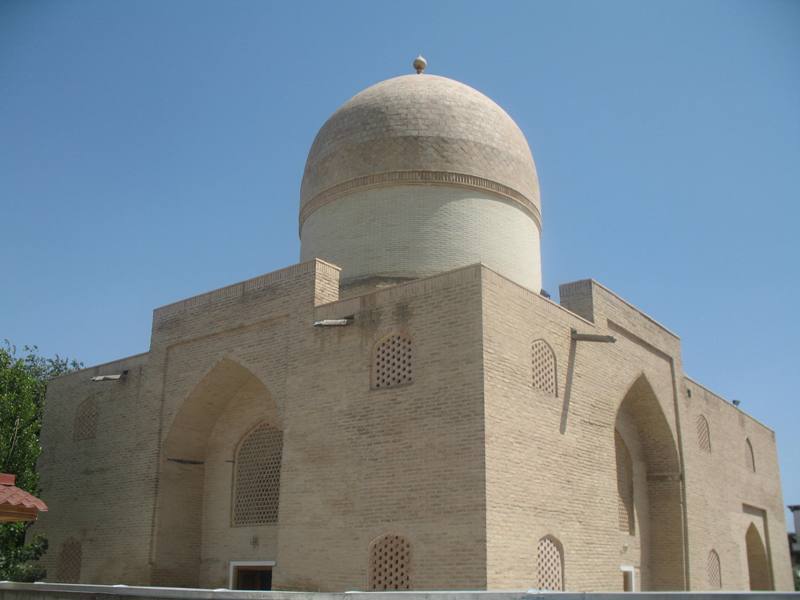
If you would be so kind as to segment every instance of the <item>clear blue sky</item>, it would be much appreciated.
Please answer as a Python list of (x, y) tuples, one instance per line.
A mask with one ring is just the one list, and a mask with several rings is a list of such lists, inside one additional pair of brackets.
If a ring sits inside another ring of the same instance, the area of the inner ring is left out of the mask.
[(342, 2), (64, 1), (0, 0), (0, 248), (3, 264), (0, 286), (0, 338), (80, 359), (88, 365), (147, 350), (152, 308), (291, 264), (298, 261), (297, 210), (304, 159), (319, 125), (343, 102), (370, 83), (411, 71), (410, 62), (419, 51), (429, 59), (429, 72), (459, 79), (491, 96), (514, 117), (528, 137), (540, 174), (544, 220), (543, 263), (545, 288), (555, 292), (559, 283), (589, 276), (599, 280), (682, 336), (685, 371), (725, 397), (742, 399), (742, 407), (777, 431), (786, 503), (800, 503), (800, 276), (797, 234), (800, 207), (800, 1), (543, 2)]

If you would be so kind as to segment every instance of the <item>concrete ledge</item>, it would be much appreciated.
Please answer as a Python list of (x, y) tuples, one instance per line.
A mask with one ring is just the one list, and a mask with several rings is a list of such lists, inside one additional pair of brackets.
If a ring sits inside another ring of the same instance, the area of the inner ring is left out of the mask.
[(669, 592), (603, 593), (541, 592), (535, 590), (494, 592), (490, 591), (421, 591), (399, 592), (360, 592), (330, 593), (275, 591), (251, 591), (220, 589), (207, 589), (81, 584), (0, 582), (0, 600), (90, 600), (99, 596), (107, 598), (153, 598), (197, 600), (221, 600), (239, 598), (250, 600), (358, 600), (358, 596), (373, 600), (398, 600), (399, 595), (405, 600), (543, 600), (549, 598), (560, 600), (675, 600), (748, 600), (752, 599), (787, 600), (800, 600), (800, 592)]

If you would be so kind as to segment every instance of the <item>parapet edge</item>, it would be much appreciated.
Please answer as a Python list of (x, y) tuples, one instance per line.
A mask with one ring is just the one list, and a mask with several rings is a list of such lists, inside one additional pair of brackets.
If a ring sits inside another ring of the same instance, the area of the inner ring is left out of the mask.
[(737, 411), (748, 418), (761, 427), (774, 434), (775, 432), (773, 429), (748, 413), (732, 403), (724, 397), (710, 389), (710, 388), (684, 373), (683, 378), (688, 381), (708, 392), (714, 397), (728, 407)]
[(587, 278), (564, 283), (559, 285), (559, 290), (579, 284), (584, 284), (589, 283), (596, 286), (622, 303), (662, 330), (677, 340), (681, 340), (680, 336), (632, 303), (622, 297), (617, 293), (593, 278)]
[(240, 296), (248, 292), (261, 289), (278, 282), (283, 281), (298, 275), (314, 272), (318, 270), (328, 270), (340, 272), (341, 268), (333, 264), (318, 258), (300, 263), (232, 284), (155, 308), (152, 313), (154, 322), (182, 311), (186, 309)]
[[(136, 359), (147, 357), (149, 355), (149, 351), (143, 352), (116, 359), (109, 361), (92, 365), (53, 377), (51, 380), (65, 378), (90, 371), (95, 371), (98, 375), (100, 370), (106, 370), (112, 366), (138, 366), (146, 361), (137, 362)], [(135, 364), (127, 364), (129, 361)]]

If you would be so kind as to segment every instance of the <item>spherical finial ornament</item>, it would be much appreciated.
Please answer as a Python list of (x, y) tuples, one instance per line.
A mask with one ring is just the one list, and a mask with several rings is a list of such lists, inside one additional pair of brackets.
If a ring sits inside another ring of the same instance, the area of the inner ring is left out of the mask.
[(418, 55), (413, 62), (413, 66), (417, 74), (421, 74), (425, 69), (427, 65), (427, 61), (422, 55)]

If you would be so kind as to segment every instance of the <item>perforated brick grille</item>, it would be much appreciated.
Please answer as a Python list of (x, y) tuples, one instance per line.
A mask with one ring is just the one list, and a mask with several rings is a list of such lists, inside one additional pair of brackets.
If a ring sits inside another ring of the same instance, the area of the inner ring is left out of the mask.
[(78, 407), (75, 414), (73, 433), (75, 441), (96, 438), (97, 428), (98, 411), (96, 402), (94, 398), (90, 398), (83, 401)]
[(546, 536), (539, 541), (537, 562), (538, 564), (538, 585), (539, 589), (555, 591), (563, 591), (564, 587), (563, 580), (563, 558), (560, 546), (552, 537)]
[(556, 362), (554, 353), (549, 345), (545, 341), (540, 339), (533, 342), (532, 347), (532, 379), (533, 387), (546, 393), (557, 396)]
[(410, 590), (410, 544), (404, 537), (395, 535), (386, 535), (374, 541), (371, 547), (369, 571), (369, 590), (374, 591), (397, 590)]
[(708, 556), (707, 563), (707, 573), (708, 583), (711, 589), (719, 589), (722, 587), (721, 574), (721, 566), (719, 557), (715, 550), (711, 550)]
[(266, 424), (262, 424), (249, 433), (240, 445), (235, 462), (235, 479), (232, 523), (236, 526), (243, 525), (253, 525), (277, 523), (278, 513), (282, 451), (282, 432)]
[(710, 431), (708, 422), (703, 415), (699, 415), (696, 421), (698, 445), (701, 450), (708, 453), (711, 453), (711, 446)]
[(410, 338), (397, 334), (388, 337), (379, 343), (375, 350), (373, 373), (373, 388), (387, 388), (413, 383), (413, 372), (412, 368), (413, 358), (413, 348)]
[(80, 542), (70, 539), (63, 543), (61, 549), (59, 556), (57, 572), (57, 581), (64, 583), (78, 583), (80, 579), (82, 556), (82, 550)]
[(746, 466), (750, 471), (755, 472), (756, 470), (754, 451), (751, 443), (748, 437), (745, 444), (745, 462)]
[(635, 533), (634, 504), (633, 465), (631, 456), (626, 444), (618, 432), (615, 429), (615, 446), (617, 469), (618, 511), (618, 517), (619, 529), (632, 535)]

